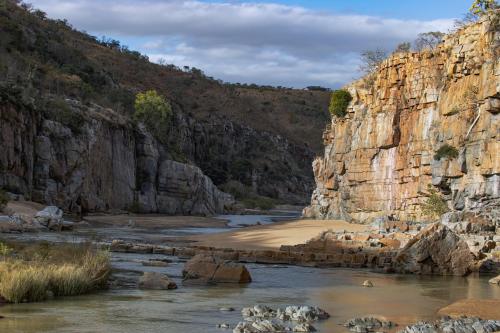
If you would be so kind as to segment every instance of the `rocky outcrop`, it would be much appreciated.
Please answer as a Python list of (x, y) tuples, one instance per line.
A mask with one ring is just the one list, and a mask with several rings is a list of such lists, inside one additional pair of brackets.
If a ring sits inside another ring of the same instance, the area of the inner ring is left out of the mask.
[(407, 245), (400, 251), (395, 259), (393, 268), (398, 272), (404, 273), (423, 274), (430, 274), (451, 275), (464, 276), (471, 272), (476, 261), (467, 243), (447, 227), (441, 224), (437, 223), (429, 226), (409, 241)]
[(184, 281), (208, 283), (248, 283), (252, 281), (250, 274), (246, 267), (243, 265), (228, 261), (224, 261), (216, 257), (208, 255), (196, 255), (184, 265), (183, 274)]
[[(426, 199), (428, 185), (432, 185), (442, 195), (451, 210), (480, 210), (484, 205), (494, 203), (498, 206), (500, 198), (500, 147), (498, 138), (500, 110), (500, 37), (497, 20), (485, 18), (479, 22), (468, 26), (448, 36), (435, 50), (418, 53), (396, 53), (382, 63), (376, 72), (346, 87), (353, 97), (346, 118), (335, 117), (324, 133), (325, 154), (314, 161), (313, 165), (317, 186), (313, 194), (311, 204), (303, 213), (307, 216), (321, 218), (337, 218), (349, 220), (368, 221), (380, 216), (389, 216), (408, 220), (423, 219), (422, 204)], [(458, 156), (434, 156), (445, 144), (457, 148)]]
[(57, 121), (42, 117), (26, 106), (7, 103), (0, 104), (0, 140), (3, 148), (0, 152), (0, 186), (38, 202), (53, 204), (75, 213), (121, 209), (149, 213), (209, 215), (223, 212), (226, 205), (230, 205), (233, 200), (231, 196), (219, 190), (207, 176), (196, 166), (171, 160), (172, 155), (168, 148), (158, 143), (143, 127), (133, 128), (127, 119), (115, 112), (95, 105), (88, 107), (74, 100), (67, 100), (69, 112), (81, 118), (78, 131)]

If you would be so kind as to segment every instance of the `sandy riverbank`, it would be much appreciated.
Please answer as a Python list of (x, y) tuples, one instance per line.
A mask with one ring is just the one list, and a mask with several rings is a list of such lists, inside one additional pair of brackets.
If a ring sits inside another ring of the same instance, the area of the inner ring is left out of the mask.
[(370, 226), (355, 224), (351, 224), (344, 221), (334, 220), (316, 220), (304, 219), (301, 220), (277, 222), (269, 225), (259, 225), (222, 233), (206, 235), (189, 236), (190, 240), (196, 241), (195, 245), (219, 248), (229, 248), (241, 250), (272, 250), (279, 249), (281, 245), (294, 245), (303, 243), (325, 231), (329, 230), (340, 231), (345, 230), (351, 232), (358, 232), (367, 230)]

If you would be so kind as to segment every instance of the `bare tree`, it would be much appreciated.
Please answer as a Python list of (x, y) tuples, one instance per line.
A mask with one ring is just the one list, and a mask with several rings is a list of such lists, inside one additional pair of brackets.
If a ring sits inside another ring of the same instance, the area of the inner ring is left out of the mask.
[(421, 51), (425, 49), (427, 49), (434, 50), (436, 47), (442, 40), (445, 34), (441, 32), (437, 31), (430, 31), (432, 32), (420, 33), (415, 41), (415, 48), (417, 51)]
[(400, 52), (405, 53), (410, 51), (411, 49), (411, 43), (409, 42), (403, 42), (399, 44), (398, 44), (395, 50), (396, 53)]
[(375, 49), (377, 50), (370, 50), (364, 51), (361, 55), (362, 64), (360, 66), (360, 70), (365, 73), (367, 74), (372, 73), (377, 70), (382, 61), (386, 58), (387, 58), (387, 53), (385, 50), (379, 49)]

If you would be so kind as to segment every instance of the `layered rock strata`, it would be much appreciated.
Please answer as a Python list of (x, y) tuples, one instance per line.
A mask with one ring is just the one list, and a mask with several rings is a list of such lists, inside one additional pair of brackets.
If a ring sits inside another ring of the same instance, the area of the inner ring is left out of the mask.
[[(311, 205), (303, 211), (306, 216), (320, 218), (337, 218), (349, 220), (370, 221), (379, 216), (392, 216), (397, 219), (423, 220), (422, 205), (427, 198), (429, 184), (442, 195), (450, 209), (460, 211), (480, 210), (485, 204), (498, 203), (500, 196), (500, 143), (499, 139), (500, 87), (500, 33), (497, 19), (489, 17), (447, 36), (435, 50), (418, 53), (396, 53), (382, 63), (375, 73), (351, 84), (347, 88), (353, 98), (345, 118), (334, 117), (324, 133), (325, 153), (312, 163), (317, 186), (312, 196)], [(458, 155), (436, 156), (436, 151), (447, 145), (457, 149)]]

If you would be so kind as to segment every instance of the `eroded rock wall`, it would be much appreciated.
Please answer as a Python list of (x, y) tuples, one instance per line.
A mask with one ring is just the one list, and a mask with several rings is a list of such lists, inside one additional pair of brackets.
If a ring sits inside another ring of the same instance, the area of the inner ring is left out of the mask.
[(154, 140), (144, 127), (134, 128), (126, 118), (112, 110), (102, 108), (96, 105), (86, 106), (74, 100), (67, 100), (71, 113), (81, 115), (77, 131), (30, 108), (4, 99), (0, 105), (0, 186), (38, 202), (55, 205), (76, 213), (121, 209), (150, 213), (210, 215), (224, 212), (225, 206), (231, 204), (233, 199), (230, 195), (220, 191), (206, 175), (196, 166), (173, 161), (167, 149)]
[[(422, 204), (425, 200), (429, 184), (443, 195), (452, 210), (473, 210), (500, 200), (500, 143), (499, 139), (500, 85), (500, 34), (497, 21), (487, 18), (478, 23), (466, 27), (448, 36), (435, 50), (418, 53), (396, 53), (382, 63), (376, 73), (346, 87), (353, 97), (346, 118), (334, 118), (324, 133), (325, 154), (314, 161), (313, 166), (317, 186), (312, 197), (311, 206), (305, 209), (304, 214), (311, 217), (369, 221), (376, 217), (390, 215), (402, 219), (422, 219)], [(458, 158), (434, 158), (436, 151), (445, 144), (458, 148)]]

